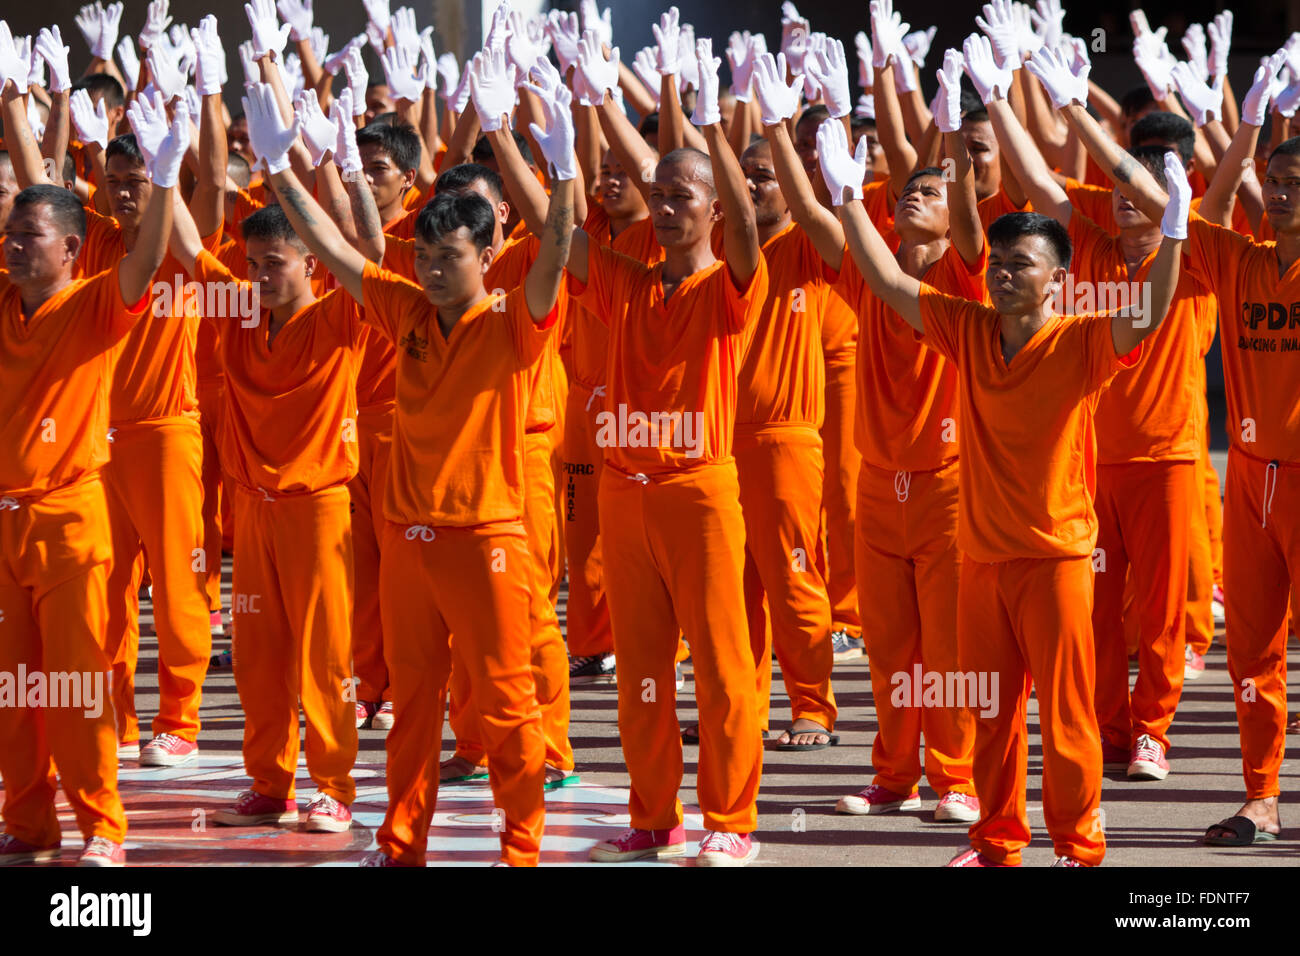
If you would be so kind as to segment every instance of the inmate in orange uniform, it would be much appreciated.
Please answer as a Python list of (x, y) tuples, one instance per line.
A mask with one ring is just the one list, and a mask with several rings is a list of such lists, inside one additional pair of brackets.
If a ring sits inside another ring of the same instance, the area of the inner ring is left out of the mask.
[[(1206, 392), (1206, 376), (1205, 361), (1199, 361), (1194, 370), (1198, 378), (1194, 391), (1197, 400), (1195, 414), (1200, 422), (1201, 446), (1196, 467), (1196, 496), (1192, 504), (1189, 522), (1189, 562), (1187, 604), (1185, 617), (1186, 644), (1192, 653), (1203, 655), (1207, 653), (1214, 637), (1215, 625), (1212, 602), (1214, 587), (1221, 584), (1221, 501), (1217, 474), (1209, 457), (1209, 413)], [(1202, 355), (1208, 354), (1216, 337), (1217, 310), (1205, 325), (1200, 350)]]
[(691, 645), (700, 713), (699, 800), (707, 830), (750, 834), (757, 826), (756, 800), (762, 757), (755, 699), (756, 675), (743, 612), (744, 527), (732, 446), (739, 369), (768, 289), (767, 270), (762, 255), (747, 288), (737, 289), (728, 267), (720, 260), (683, 280), (665, 302), (660, 264), (648, 267), (592, 242), (588, 252), (588, 280), (584, 287), (570, 276), (570, 290), (591, 313), (607, 323), (610, 337), (606, 405), (596, 440), (607, 452), (598, 496), (606, 585), (618, 663), (620, 737), (631, 780), (631, 827), (644, 830), (670, 830), (681, 823), (682, 744), (675, 709), (675, 658), (680, 626)]
[[(0, 673), (79, 674), (83, 699), (70, 706), (20, 706), (13, 697), (0, 702), (0, 772), (5, 788), (3, 815), (6, 833), (38, 848), (59, 846), (54, 767), (83, 835), (122, 842), (128, 825), (118, 791), (114, 714), (104, 678), (111, 665), (102, 645), (106, 622), (106, 581), (111, 557), (107, 505), (99, 471), (108, 460), (110, 350), (143, 315), (150, 298), (124, 304), (116, 266), (87, 280), (74, 280), (25, 317), (19, 289), (0, 272), (0, 506)], [(87, 707), (97, 681), (100, 708)]]
[[(1096, 651), (1096, 711), (1105, 743), (1137, 758), (1138, 740), (1147, 735), (1169, 751), (1168, 731), (1181, 695), (1185, 662), (1184, 645), (1189, 543), (1189, 513), (1200, 506), (1197, 465), (1203, 440), (1198, 396), (1203, 394), (1203, 343), (1217, 305), (1210, 292), (1189, 274), (1181, 273), (1167, 319), (1145, 343), (1141, 362), (1100, 394), (1094, 419), (1098, 454), (1094, 505), (1099, 526), (1094, 563), (1096, 573), (1092, 621)], [(1120, 240), (1075, 211), (1067, 226), (1074, 249), (1071, 270), (1076, 280), (1097, 289), (1117, 288), (1120, 283), (1146, 283), (1155, 255), (1155, 249), (1130, 273)], [(1135, 590), (1135, 612), (1140, 619), (1139, 674), (1130, 694), (1123, 616), (1125, 580), (1131, 565)]]
[(824, 418), (824, 359), (821, 349), (822, 323), (830, 293), (819, 255), (806, 233), (792, 222), (761, 245), (769, 276), (768, 291), (738, 377), (734, 448), (746, 534), (745, 595), (750, 636), (758, 677), (758, 719), (765, 730), (770, 707), (771, 655), (774, 646), (790, 701), (793, 720), (806, 719), (830, 731), (838, 715), (831, 687), (831, 609), (824, 580), (815, 560), (819, 539), (824, 465), (819, 430)]
[(1098, 810), (1101, 787), (1100, 736), (1094, 710), (1094, 657), (1090, 619), (1093, 587), (1092, 556), (1098, 528), (1091, 497), (1096, 449), (1092, 420), (1099, 390), (1130, 360), (1115, 355), (1110, 315), (1052, 316), (1007, 363), (1003, 356), (999, 314), (990, 307), (945, 295), (922, 283), (919, 299), (926, 344), (957, 365), (960, 402), (961, 463), (958, 545), (963, 554), (958, 602), (959, 668), (989, 680), (993, 710), (975, 723), (974, 781), (981, 801), (981, 818), (970, 830), (971, 847), (996, 863), (1016, 865), (1030, 837), (1025, 798), (1028, 751), (1026, 708), (1031, 679), (1038, 700), (1043, 748), (1043, 801), (1045, 821), (1056, 853), (1089, 865), (1099, 865), (1106, 849)]
[[(356, 793), (351, 773), (358, 750), (351, 694), (350, 630), (352, 595), (352, 558), (347, 483), (358, 470), (355, 385), (360, 359), (361, 324), (357, 304), (338, 289), (294, 314), (268, 342), (271, 315), (264, 310), (253, 328), (227, 321), (220, 330), (220, 355), (226, 374), (226, 402), (219, 438), (220, 456), (236, 495), (235, 562), (232, 592), (234, 673), (245, 717), (243, 755), (254, 793), (277, 800), (294, 799), (299, 738), (299, 699), (306, 722), (306, 765), (318, 791), (350, 806)], [(239, 281), (206, 250), (195, 261), (194, 278), (203, 284)]]
[(1228, 660), (1240, 732), (1247, 799), (1262, 799), (1280, 794), (1278, 771), (1283, 758), (1286, 721), (1286, 619), (1289, 596), (1300, 581), (1300, 523), (1294, 503), (1300, 500), (1300, 404), (1293, 400), (1300, 377), (1300, 261), (1280, 275), (1275, 243), (1259, 243), (1193, 216), (1184, 260), (1190, 272), (1216, 290), (1223, 318), (1221, 343), (1227, 399), (1230, 446), (1224, 504), (1224, 581)]
[[(155, 737), (169, 733), (193, 744), (198, 734), (201, 690), (212, 649), (206, 583), (209, 562), (220, 568), (220, 552), (210, 555), (204, 551), (202, 462), (203, 444), (198, 415), (195, 357), (199, 310), (184, 289), (187, 276), (180, 262), (168, 254), (155, 275), (152, 311), (116, 346), (110, 396), (112, 459), (104, 471), (112, 536), (113, 562), (108, 581), (109, 609), (106, 650), (114, 659), (114, 701), (118, 710), (119, 740), (129, 744), (139, 737), (134, 705), (134, 675), (139, 639), (138, 606), (142, 550), (147, 553), (153, 585), (154, 620), (159, 646), (159, 711), (151, 726)], [(90, 214), (82, 269), (92, 276), (127, 253), (124, 234), (115, 220)]]
[(523, 522), (525, 419), (530, 390), (529, 370), (543, 353), (559, 313), (553, 310), (540, 325), (531, 319), (522, 287), (503, 297), (489, 295), (460, 318), (448, 337), (442, 334), (435, 309), (419, 286), (368, 263), (364, 271), (365, 317), (398, 345), (395, 431), (384, 502), (386, 524), (381, 552), (381, 604), (396, 722), (387, 739), (388, 811), (376, 838), (383, 851), (399, 863), (423, 866), (439, 781), (439, 750), (454, 636), (470, 680), (470, 706), (477, 711), (495, 805), (502, 810), (502, 859), (513, 865), (536, 865), (544, 821), (543, 794), (545, 749), (530, 660), (531, 565)]
[[(944, 708), (894, 705), (895, 675), (912, 673), (917, 664), (931, 672), (952, 673), (958, 669), (957, 614), (960, 555), (957, 538), (958, 466), (958, 386), (955, 366), (921, 344), (911, 328), (868, 288), (853, 258), (846, 253), (836, 287), (860, 317), (855, 442), (863, 461), (858, 483), (856, 563), (860, 594), (873, 592), (878, 598), (862, 602), (861, 611), (879, 729), (872, 744), (873, 783), (901, 797), (915, 796), (922, 771), (918, 745), (925, 736), (924, 774), (940, 797), (949, 792), (973, 794), (974, 717), (969, 708), (950, 700)], [(967, 265), (953, 244), (929, 269), (922, 281), (973, 299), (982, 298), (987, 244), (976, 263)]]

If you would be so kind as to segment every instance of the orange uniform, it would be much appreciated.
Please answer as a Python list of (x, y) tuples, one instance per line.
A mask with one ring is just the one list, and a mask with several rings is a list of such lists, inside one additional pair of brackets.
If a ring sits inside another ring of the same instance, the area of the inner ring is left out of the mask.
[(833, 662), (831, 609), (825, 582), (815, 560), (820, 536), (823, 473), (821, 428), (825, 404), (825, 370), (822, 350), (823, 320), (830, 294), (820, 257), (806, 234), (792, 223), (762, 244), (769, 277), (768, 291), (739, 374), (734, 447), (746, 533), (745, 593), (750, 636), (758, 677), (758, 720), (766, 730), (770, 705), (771, 658), (774, 645), (795, 720), (808, 719), (832, 730), (837, 713), (830, 681)]
[[(148, 554), (153, 588), (154, 617), (159, 646), (159, 712), (152, 725), (153, 735), (172, 734), (193, 743), (198, 734), (201, 691), (211, 651), (207, 588), (209, 565), (220, 567), (220, 554), (204, 551), (202, 462), (203, 454), (196, 385), (195, 349), (202, 294), (185, 294), (186, 270), (168, 254), (154, 277), (152, 311), (114, 348), (109, 440), (115, 453), (104, 472), (112, 536), (113, 562), (108, 581), (109, 609), (106, 652), (114, 658), (114, 697), (121, 741), (130, 742), (139, 738), (134, 705), (134, 674), (139, 642), (138, 605), (142, 551)], [(81, 259), (85, 275), (94, 275), (120, 260), (127, 252), (123, 233), (116, 220), (88, 213), (87, 241)]]
[(437, 794), (439, 742), (455, 633), (458, 664), (464, 664), (470, 679), (470, 705), (478, 712), (495, 804), (503, 812), (500, 829), (503, 860), (516, 865), (536, 864), (544, 821), (543, 796), (545, 748), (530, 659), (531, 563), (523, 524), (525, 419), (531, 388), (529, 370), (543, 353), (558, 315), (553, 311), (541, 325), (531, 320), (521, 287), (502, 298), (490, 295), (464, 314), (448, 336), (442, 334), (435, 310), (419, 287), (369, 263), (364, 277), (366, 318), (397, 344), (398, 353), (394, 439), (384, 500), (385, 528), (381, 555), (381, 604), (396, 722), (387, 739), (388, 811), (376, 839), (396, 861), (422, 866)]
[(737, 289), (728, 267), (721, 260), (684, 279), (665, 302), (660, 265), (647, 267), (594, 242), (589, 247), (587, 284), (569, 283), (579, 302), (609, 326), (609, 351), (606, 408), (599, 417), (596, 441), (606, 452), (598, 499), (606, 586), (617, 656), (620, 735), (631, 781), (630, 824), (637, 829), (669, 829), (681, 823), (682, 747), (675, 710), (674, 665), (680, 625), (691, 645), (700, 713), (699, 800), (707, 830), (749, 833), (757, 827), (756, 799), (762, 759), (755, 695), (756, 672), (744, 619), (744, 526), (732, 447), (739, 371), (769, 286), (764, 258), (745, 289)]
[[(896, 674), (911, 674), (915, 666), (943, 674), (957, 671), (957, 593), (960, 559), (957, 541), (958, 455), (958, 388), (956, 367), (921, 344), (906, 323), (871, 293), (852, 258), (846, 253), (836, 288), (860, 317), (855, 442), (863, 461), (857, 489), (856, 559), (859, 593), (880, 596), (860, 606), (879, 729), (872, 746), (873, 783), (903, 797), (914, 793), (923, 771), (918, 747), (923, 734), (925, 743), (924, 772), (938, 794), (975, 792), (972, 782), (973, 717), (964, 704), (945, 700), (943, 707), (895, 706)], [(923, 278), (934, 286), (982, 299), (986, 251), (975, 264), (966, 264), (951, 244)]]
[(222, 609), (220, 588), (221, 578), (221, 557), (224, 539), (233, 527), (229, 509), (230, 495), (222, 480), (220, 461), (216, 446), (221, 412), (224, 406), (225, 377), (218, 356), (218, 333), (212, 323), (201, 323), (197, 332), (195, 359), (197, 395), (202, 439), (202, 462), (203, 506), (202, 510), (203, 548), (206, 562), (205, 587), (209, 611), (216, 612)]
[[(1217, 303), (1206, 288), (1185, 272), (1181, 275), (1166, 319), (1144, 345), (1142, 361), (1129, 373), (1118, 377), (1099, 398), (1095, 419), (1098, 459), (1095, 505), (1099, 524), (1093, 616), (1096, 657), (1096, 710), (1104, 739), (1113, 746), (1129, 751), (1141, 736), (1149, 736), (1169, 750), (1168, 734), (1183, 686), (1190, 511), (1202, 508), (1197, 468), (1203, 443), (1204, 352), (1207, 326), (1212, 328)], [(1156, 249), (1131, 273), (1119, 239), (1076, 212), (1069, 221), (1074, 278), (1096, 289), (1145, 287)], [(1140, 619), (1139, 674), (1131, 693), (1123, 616), (1126, 574), (1132, 566), (1136, 613)]]
[(84, 837), (103, 836), (120, 844), (126, 832), (126, 819), (118, 791), (114, 712), (103, 679), (111, 664), (102, 644), (106, 625), (106, 584), (111, 554), (106, 495), (98, 473), (108, 460), (110, 348), (129, 332), (148, 306), (148, 295), (135, 304), (123, 303), (116, 266), (89, 279), (72, 281), (29, 316), (24, 316), (19, 289), (0, 270), (0, 449), (0, 651), (0, 672), (77, 675), (82, 699), (29, 701), (28, 685), (0, 705), (0, 771), (6, 794), (3, 810), (6, 833), (38, 847), (58, 846), (61, 834), (55, 806), (55, 770)]
[(990, 196), (977, 202), (977, 212), (985, 232), (1002, 215), (1018, 212), (1031, 211), (1031, 206), (1027, 201), (1022, 207), (1016, 207), (1013, 203), (1003, 187), (999, 186), (998, 190)]
[(970, 828), (971, 846), (996, 862), (1016, 865), (1031, 836), (1024, 802), (1028, 753), (1026, 706), (1031, 680), (1039, 702), (1043, 755), (1044, 816), (1057, 855), (1095, 866), (1104, 857), (1104, 836), (1099, 815), (1102, 764), (1100, 738), (1094, 707), (1094, 657), (1090, 619), (1093, 587), (1092, 557), (1098, 525), (1092, 503), (1096, 452), (1092, 422), (1099, 392), (1132, 357), (1115, 355), (1110, 315), (1054, 316), (1007, 362), (1003, 355), (999, 315), (989, 307), (948, 296), (923, 284), (919, 298), (926, 344), (954, 363), (958, 373), (961, 448), (958, 544), (963, 554), (958, 601), (959, 668), (990, 683), (975, 735), (974, 780), (981, 803), (980, 821)]
[[(225, 406), (218, 438), (221, 459), (238, 500), (235, 515), (236, 558), (233, 577), (234, 673), (246, 720), (242, 754), (255, 792), (277, 800), (294, 798), (299, 735), (298, 700), (306, 720), (306, 764), (319, 791), (349, 805), (356, 794), (351, 772), (357, 752), (351, 661), (352, 556), (347, 482), (357, 473), (358, 461), (355, 385), (360, 359), (361, 327), (358, 307), (344, 291), (338, 290), (296, 312), (268, 342), (271, 316), (264, 309), (250, 328), (230, 321), (221, 328), (220, 355), (226, 374)], [(193, 272), (200, 284), (238, 281), (213, 255), (201, 252)]]
[(1228, 656), (1241, 739), (1247, 797), (1254, 800), (1279, 794), (1278, 769), (1283, 757), (1286, 719), (1286, 618), (1289, 595), (1300, 581), (1300, 526), (1293, 503), (1300, 501), (1300, 406), (1293, 400), (1300, 374), (1300, 264), (1294, 263), (1281, 276), (1275, 248), (1193, 217), (1184, 259), (1193, 275), (1216, 290), (1223, 318), (1221, 346), (1227, 399), (1230, 446), (1224, 504), (1224, 582)]

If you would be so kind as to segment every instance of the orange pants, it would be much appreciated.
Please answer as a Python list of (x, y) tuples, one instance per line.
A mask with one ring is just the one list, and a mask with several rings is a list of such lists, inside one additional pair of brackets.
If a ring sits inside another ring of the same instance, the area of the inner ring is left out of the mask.
[(363, 410), (358, 415), (357, 426), (360, 461), (358, 473), (348, 485), (351, 501), (355, 596), (352, 624), (352, 649), (354, 673), (358, 680), (356, 694), (358, 701), (378, 702), (392, 700), (384, 654), (379, 591), (380, 542), (385, 521), (382, 508), (392, 442), (393, 413), (390, 407), (373, 413)]
[(837, 364), (826, 367), (826, 402), (825, 417), (821, 433), (824, 443), (825, 475), (822, 500), (825, 517), (823, 524), (825, 539), (819, 553), (819, 567), (825, 580), (831, 604), (834, 630), (846, 630), (855, 638), (862, 633), (859, 604), (858, 580), (854, 571), (856, 491), (862, 461), (853, 439), (856, 398), (856, 368), (854, 360), (845, 365)]
[[(524, 521), (530, 560), (530, 657), (537, 703), (541, 713), (546, 747), (546, 764), (567, 771), (574, 767), (573, 751), (568, 736), (570, 709), (568, 658), (558, 618), (550, 593), (554, 577), (553, 558), (558, 546), (554, 504), (554, 476), (548, 432), (526, 434), (525, 441), (525, 504)], [(472, 704), (471, 672), (461, 657), (465, 649), (452, 638), (453, 663), (450, 682), (449, 722), (456, 739), (456, 755), (477, 766), (486, 760), (479, 716)]]
[(305, 494), (267, 500), (264, 494), (239, 487), (235, 530), (237, 557), (234, 567), (232, 600), (235, 631), (233, 658), (236, 683), (245, 716), (243, 758), (255, 792), (277, 799), (294, 798), (299, 739), (299, 700), (306, 723), (306, 766), (319, 791), (350, 805), (356, 793), (351, 773), (358, 751), (350, 651), (353, 570), (348, 488), (336, 486)]
[(793, 425), (745, 426), (737, 426), (734, 447), (746, 533), (745, 595), (751, 645), (758, 674), (758, 713), (760, 725), (765, 728), (770, 707), (771, 656), (774, 645), (795, 720), (808, 719), (833, 730), (837, 711), (831, 685), (833, 654), (831, 643), (831, 609), (824, 582), (814, 560), (819, 540), (823, 473), (822, 438), (813, 426)]
[(601, 478), (599, 504), (608, 597), (617, 657), (618, 717), (621, 742), (631, 782), (630, 817), (634, 829), (670, 829), (683, 821), (678, 797), (683, 769), (682, 745), (676, 711), (674, 668), (680, 633), (684, 630), (691, 648), (699, 716), (698, 800), (707, 830), (748, 833), (757, 827), (756, 800), (763, 759), (755, 696), (756, 674), (746, 624), (743, 588), (744, 529), (735, 464), (705, 463), (689, 470), (636, 481), (607, 463)]
[(109, 523), (103, 486), (97, 473), (34, 499), (0, 498), (0, 673), (17, 682), (19, 670), (46, 675), (48, 693), (54, 690), (56, 676), (78, 675), (81, 699), (30, 701), (30, 685), (9, 688), (17, 694), (0, 706), (0, 772), (6, 790), (2, 813), (6, 833), (38, 847), (58, 845), (62, 836), (55, 808), (56, 774), (84, 837), (100, 836), (121, 843), (128, 827), (118, 788), (114, 715), (106, 680), (109, 664), (102, 643), (106, 619), (106, 584), (109, 561)]
[[(1215, 629), (1212, 606), (1213, 587), (1215, 583), (1209, 516), (1211, 503), (1207, 498), (1212, 493), (1204, 477), (1205, 468), (1213, 469), (1206, 456), (1195, 464), (1195, 489), (1189, 509), (1188, 548), (1188, 583), (1184, 618), (1186, 642), (1196, 653), (1205, 654), (1211, 645)], [(1217, 480), (1215, 476), (1214, 484), (1215, 508), (1219, 506)]]
[(862, 586), (881, 597), (862, 604), (862, 620), (879, 728), (872, 746), (873, 783), (904, 796), (914, 792), (923, 772), (919, 751), (922, 735), (925, 743), (924, 773), (936, 793), (975, 793), (972, 768), (975, 728), (974, 712), (950, 699), (942, 706), (915, 706), (921, 695), (903, 695), (901, 707), (894, 702), (901, 674), (910, 681), (916, 670), (944, 675), (958, 671), (957, 606), (961, 556), (956, 544), (959, 464), (956, 460), (933, 472), (891, 472), (864, 463), (858, 477), (856, 569)]
[(603, 464), (603, 451), (596, 443), (595, 417), (603, 408), (603, 398), (575, 381), (570, 388), (565, 419), (563, 497), (564, 534), (569, 568), (569, 588), (567, 610), (567, 633), (568, 653), (574, 657), (595, 656), (613, 652), (613, 641), (603, 579), (597, 496)]
[(1287, 716), (1286, 685), (1287, 620), (1288, 598), (1300, 591), (1300, 465), (1285, 462), (1277, 466), (1249, 456), (1234, 447), (1229, 452), (1225, 498), (1224, 532), (1226, 640), (1228, 667), (1232, 681), (1242, 749), (1243, 773), (1249, 800), (1279, 795), (1278, 774), (1284, 751)]
[(209, 611), (219, 611), (222, 607), (220, 587), (222, 567), (223, 504), (229, 496), (225, 490), (217, 445), (217, 437), (224, 405), (224, 378), (199, 379), (197, 390), (200, 413), (200, 426), (202, 437), (202, 457), (201, 478), (203, 489), (202, 524), (203, 532), (203, 547), (206, 560), (205, 585)]
[(169, 733), (193, 742), (198, 736), (201, 692), (211, 653), (211, 636), (206, 588), (209, 567), (215, 563), (219, 574), (221, 553), (211, 555), (204, 550), (202, 463), (202, 437), (199, 423), (195, 418), (178, 417), (118, 425), (113, 434), (112, 459), (104, 469), (113, 553), (108, 582), (108, 618), (106, 651), (115, 662), (114, 696), (124, 712), (119, 718), (122, 741), (139, 737), (134, 719), (133, 678), (138, 650), (138, 561), (142, 546), (148, 555), (159, 656), (159, 712), (152, 725), (154, 735)]
[(458, 663), (469, 675), (470, 706), (476, 711), (488, 761), (494, 805), (503, 815), (492, 824), (500, 833), (502, 860), (513, 865), (536, 865), (543, 831), (545, 746), (530, 663), (529, 616), (532, 570), (526, 534), (520, 521), (465, 528), (410, 526), (387, 523), (382, 546), (381, 600), (396, 721), (386, 740), (389, 807), (376, 839), (391, 857), (402, 863), (424, 865), (430, 823), (436, 806), (442, 721), (452, 660), (451, 640), (459, 646)]
[[(1150, 735), (1169, 750), (1168, 734), (1183, 688), (1190, 511), (1202, 509), (1197, 463), (1189, 460), (1102, 465), (1097, 467), (1095, 506), (1099, 527), (1094, 564), (1096, 570), (1092, 619), (1096, 666), (1095, 707), (1101, 733), (1108, 744), (1128, 750), (1141, 735)], [(1131, 693), (1123, 614), (1126, 577), (1131, 565), (1134, 591), (1134, 610), (1139, 622), (1139, 673)]]
[(1209, 534), (1212, 570), (1214, 583), (1222, 588), (1224, 579), (1223, 500), (1217, 471), (1211, 462), (1207, 445), (1202, 459), (1204, 487), (1205, 516)]
[(1020, 559), (988, 565), (965, 557), (961, 567), (958, 620), (960, 669), (997, 683), (993, 714), (975, 722), (974, 780), (981, 803), (981, 819), (969, 829), (972, 847), (995, 861), (1016, 865), (1031, 836), (1026, 810), (1026, 783), (1028, 756), (1027, 704), (1031, 683), (1037, 695), (1043, 755), (1043, 803), (1045, 820), (1056, 853), (1093, 866), (1100, 863), (1106, 850), (1099, 804), (1102, 778), (1101, 740), (1094, 708), (1094, 656), (1091, 626), (1093, 575), (1090, 558)]

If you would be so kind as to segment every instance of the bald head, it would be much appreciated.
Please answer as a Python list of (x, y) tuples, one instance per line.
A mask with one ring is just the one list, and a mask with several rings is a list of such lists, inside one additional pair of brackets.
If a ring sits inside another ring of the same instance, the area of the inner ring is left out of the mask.
[(699, 183), (703, 186), (709, 199), (716, 198), (716, 190), (711, 162), (707, 154), (694, 148), (684, 147), (670, 152), (663, 156), (656, 170), (656, 182), (666, 182), (673, 179), (683, 179)]

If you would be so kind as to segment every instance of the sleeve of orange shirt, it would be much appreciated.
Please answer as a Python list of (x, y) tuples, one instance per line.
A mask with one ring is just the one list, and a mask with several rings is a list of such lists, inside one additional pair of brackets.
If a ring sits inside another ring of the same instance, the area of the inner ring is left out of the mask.
[(617, 310), (620, 315), (626, 312), (627, 296), (618, 297), (618, 290), (625, 288), (631, 279), (648, 271), (648, 267), (632, 260), (595, 241), (588, 242), (588, 277), (584, 286), (570, 273), (568, 280), (568, 293), (605, 325), (613, 325), (617, 302), (622, 306)]
[(372, 262), (367, 262), (363, 271), (363, 286), (365, 298), (363, 318), (365, 322), (377, 328), (395, 343), (399, 334), (400, 318), (403, 314), (421, 309), (427, 305), (428, 300), (421, 288), (413, 282)]
[[(197, 283), (205, 284), (210, 282), (223, 283), (234, 282), (240, 290), (251, 289), (252, 283), (238, 277), (220, 256), (203, 249), (196, 258), (192, 276)], [(228, 320), (210, 316), (205, 308), (202, 315), (206, 320), (219, 327)], [(224, 243), (218, 248), (218, 253), (225, 253), (230, 243)]]
[(1183, 263), (1191, 275), (1211, 289), (1217, 288), (1229, 277), (1236, 276), (1241, 257), (1252, 244), (1252, 240), (1206, 220), (1198, 215), (1192, 215), (1189, 220), (1188, 241), (1184, 243), (1184, 254)]

